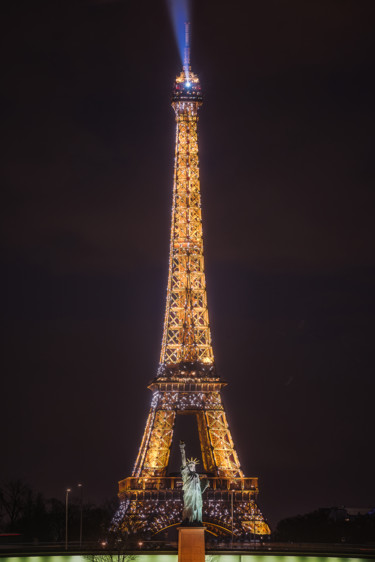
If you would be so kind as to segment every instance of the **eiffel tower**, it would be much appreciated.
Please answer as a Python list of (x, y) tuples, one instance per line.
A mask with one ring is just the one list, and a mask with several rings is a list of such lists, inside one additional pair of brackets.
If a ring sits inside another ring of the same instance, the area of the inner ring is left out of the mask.
[(202, 104), (201, 86), (197, 75), (191, 72), (188, 23), (187, 23), (183, 70), (175, 81), (172, 99), (176, 120), (176, 137), (168, 289), (160, 363), (157, 375), (148, 387), (152, 392), (151, 406), (141, 444), (132, 475), (119, 482), (120, 507), (115, 517), (115, 522), (124, 532), (153, 536), (170, 527), (181, 523), (183, 501), (181, 478), (167, 475), (176, 416), (182, 414), (195, 416), (197, 422), (204, 472), (210, 483), (210, 488), (204, 493), (203, 522), (209, 532), (217, 536), (229, 535), (238, 538), (269, 534), (270, 530), (257, 504), (258, 478), (244, 476), (234, 445), (221, 398), (221, 390), (227, 383), (216, 373), (209, 322), (204, 265), (198, 150), (198, 110)]

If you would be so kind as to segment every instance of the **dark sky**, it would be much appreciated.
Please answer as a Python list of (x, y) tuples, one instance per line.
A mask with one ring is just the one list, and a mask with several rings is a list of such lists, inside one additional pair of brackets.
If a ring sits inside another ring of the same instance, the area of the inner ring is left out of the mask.
[[(375, 2), (363, 0), (201, 0), (192, 7), (192, 63), (201, 80), (206, 99), (200, 114), (200, 160), (209, 309), (218, 371), (230, 384), (223, 394), (234, 439), (246, 475), (260, 477), (260, 506), (273, 525), (281, 518), (325, 506), (341, 505), (365, 507), (375, 505), (374, 466), (374, 265), (374, 116)], [(180, 63), (165, 3), (161, 0), (13, 1), (1, 2), (1, 34), (2, 207), (3, 215), (2, 257), (3, 375), (0, 416), (1, 438), (1, 479), (20, 477), (49, 496), (63, 497), (65, 488), (83, 481), (86, 495), (97, 502), (116, 493), (117, 481), (131, 474), (152, 395), (146, 387), (158, 366), (166, 292), (175, 124), (169, 97)]]

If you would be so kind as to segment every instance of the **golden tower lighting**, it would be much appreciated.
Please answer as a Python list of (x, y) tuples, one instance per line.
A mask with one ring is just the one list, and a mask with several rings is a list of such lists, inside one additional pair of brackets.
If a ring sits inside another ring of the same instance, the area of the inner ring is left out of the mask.
[(175, 81), (172, 100), (176, 121), (176, 137), (170, 246), (168, 287), (160, 363), (157, 375), (149, 386), (153, 393), (149, 415), (132, 475), (119, 482), (120, 507), (115, 518), (115, 524), (130, 533), (154, 535), (171, 526), (181, 523), (182, 509), (181, 478), (168, 476), (168, 467), (176, 416), (181, 413), (196, 416), (204, 471), (210, 482), (210, 488), (204, 493), (203, 520), (208, 531), (217, 535), (233, 535), (237, 538), (252, 534), (265, 535), (270, 531), (256, 502), (258, 491), (258, 479), (244, 477), (233, 442), (221, 398), (221, 390), (227, 383), (216, 374), (209, 322), (204, 263), (198, 148), (198, 111), (202, 104), (201, 86), (198, 77), (191, 71), (188, 29), (183, 70)]

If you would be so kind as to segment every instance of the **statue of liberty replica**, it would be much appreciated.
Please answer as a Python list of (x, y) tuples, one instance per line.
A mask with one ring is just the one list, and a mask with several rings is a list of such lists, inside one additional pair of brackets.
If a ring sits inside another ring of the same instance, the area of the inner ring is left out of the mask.
[(209, 483), (207, 479), (200, 479), (199, 475), (196, 471), (196, 465), (200, 463), (196, 458), (186, 459), (185, 446), (184, 442), (180, 440), (180, 448), (182, 460), (181, 472), (183, 483), (183, 492), (184, 506), (182, 520), (183, 518), (183, 525), (199, 526), (202, 525), (202, 504), (203, 506), (202, 496), (203, 492), (209, 487)]

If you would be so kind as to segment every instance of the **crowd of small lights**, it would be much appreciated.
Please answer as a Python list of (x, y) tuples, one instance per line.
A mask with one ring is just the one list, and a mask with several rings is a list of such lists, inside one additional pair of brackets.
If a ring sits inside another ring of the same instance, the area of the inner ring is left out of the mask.
[(130, 504), (130, 500), (126, 499), (126, 500), (120, 502), (120, 504), (112, 520), (112, 525), (116, 530), (121, 525), (125, 518), (128, 509)]
[(182, 411), (188, 409), (222, 409), (222, 405), (220, 395), (218, 392), (211, 392), (207, 393), (201, 392), (166, 392), (154, 391), (151, 402), (151, 408), (155, 409), (158, 408), (170, 410), (174, 409)]
[(167, 499), (163, 501), (156, 499), (135, 501), (126, 501), (122, 502), (113, 522), (116, 527), (120, 526), (123, 531), (134, 534), (147, 534), (145, 533), (155, 534), (164, 528), (179, 522), (181, 522), (181, 518), (183, 506), (182, 498), (180, 499)]
[[(123, 531), (132, 534), (148, 534), (153, 535), (170, 526), (182, 523), (183, 500), (181, 495), (181, 499), (153, 499), (137, 501), (127, 501), (122, 502), (113, 520), (113, 525)], [(232, 519), (232, 508), (230, 500), (216, 499), (214, 500), (204, 500), (203, 505), (203, 522), (215, 526), (216, 531), (225, 535), (233, 531), (233, 536), (238, 538), (243, 537), (246, 532), (261, 534), (266, 533), (266, 525), (262, 516), (254, 501), (234, 501), (233, 506), (233, 523)], [(225, 528), (220, 532), (219, 527)]]
[(216, 374), (215, 365), (203, 363), (199, 361), (188, 362), (184, 361), (180, 361), (179, 363), (169, 364), (161, 363), (158, 368), (157, 377), (160, 378), (165, 378), (166, 381), (174, 379), (181, 380), (181, 378), (194, 382), (203, 378), (205, 379), (208, 377), (214, 380), (220, 381)]

